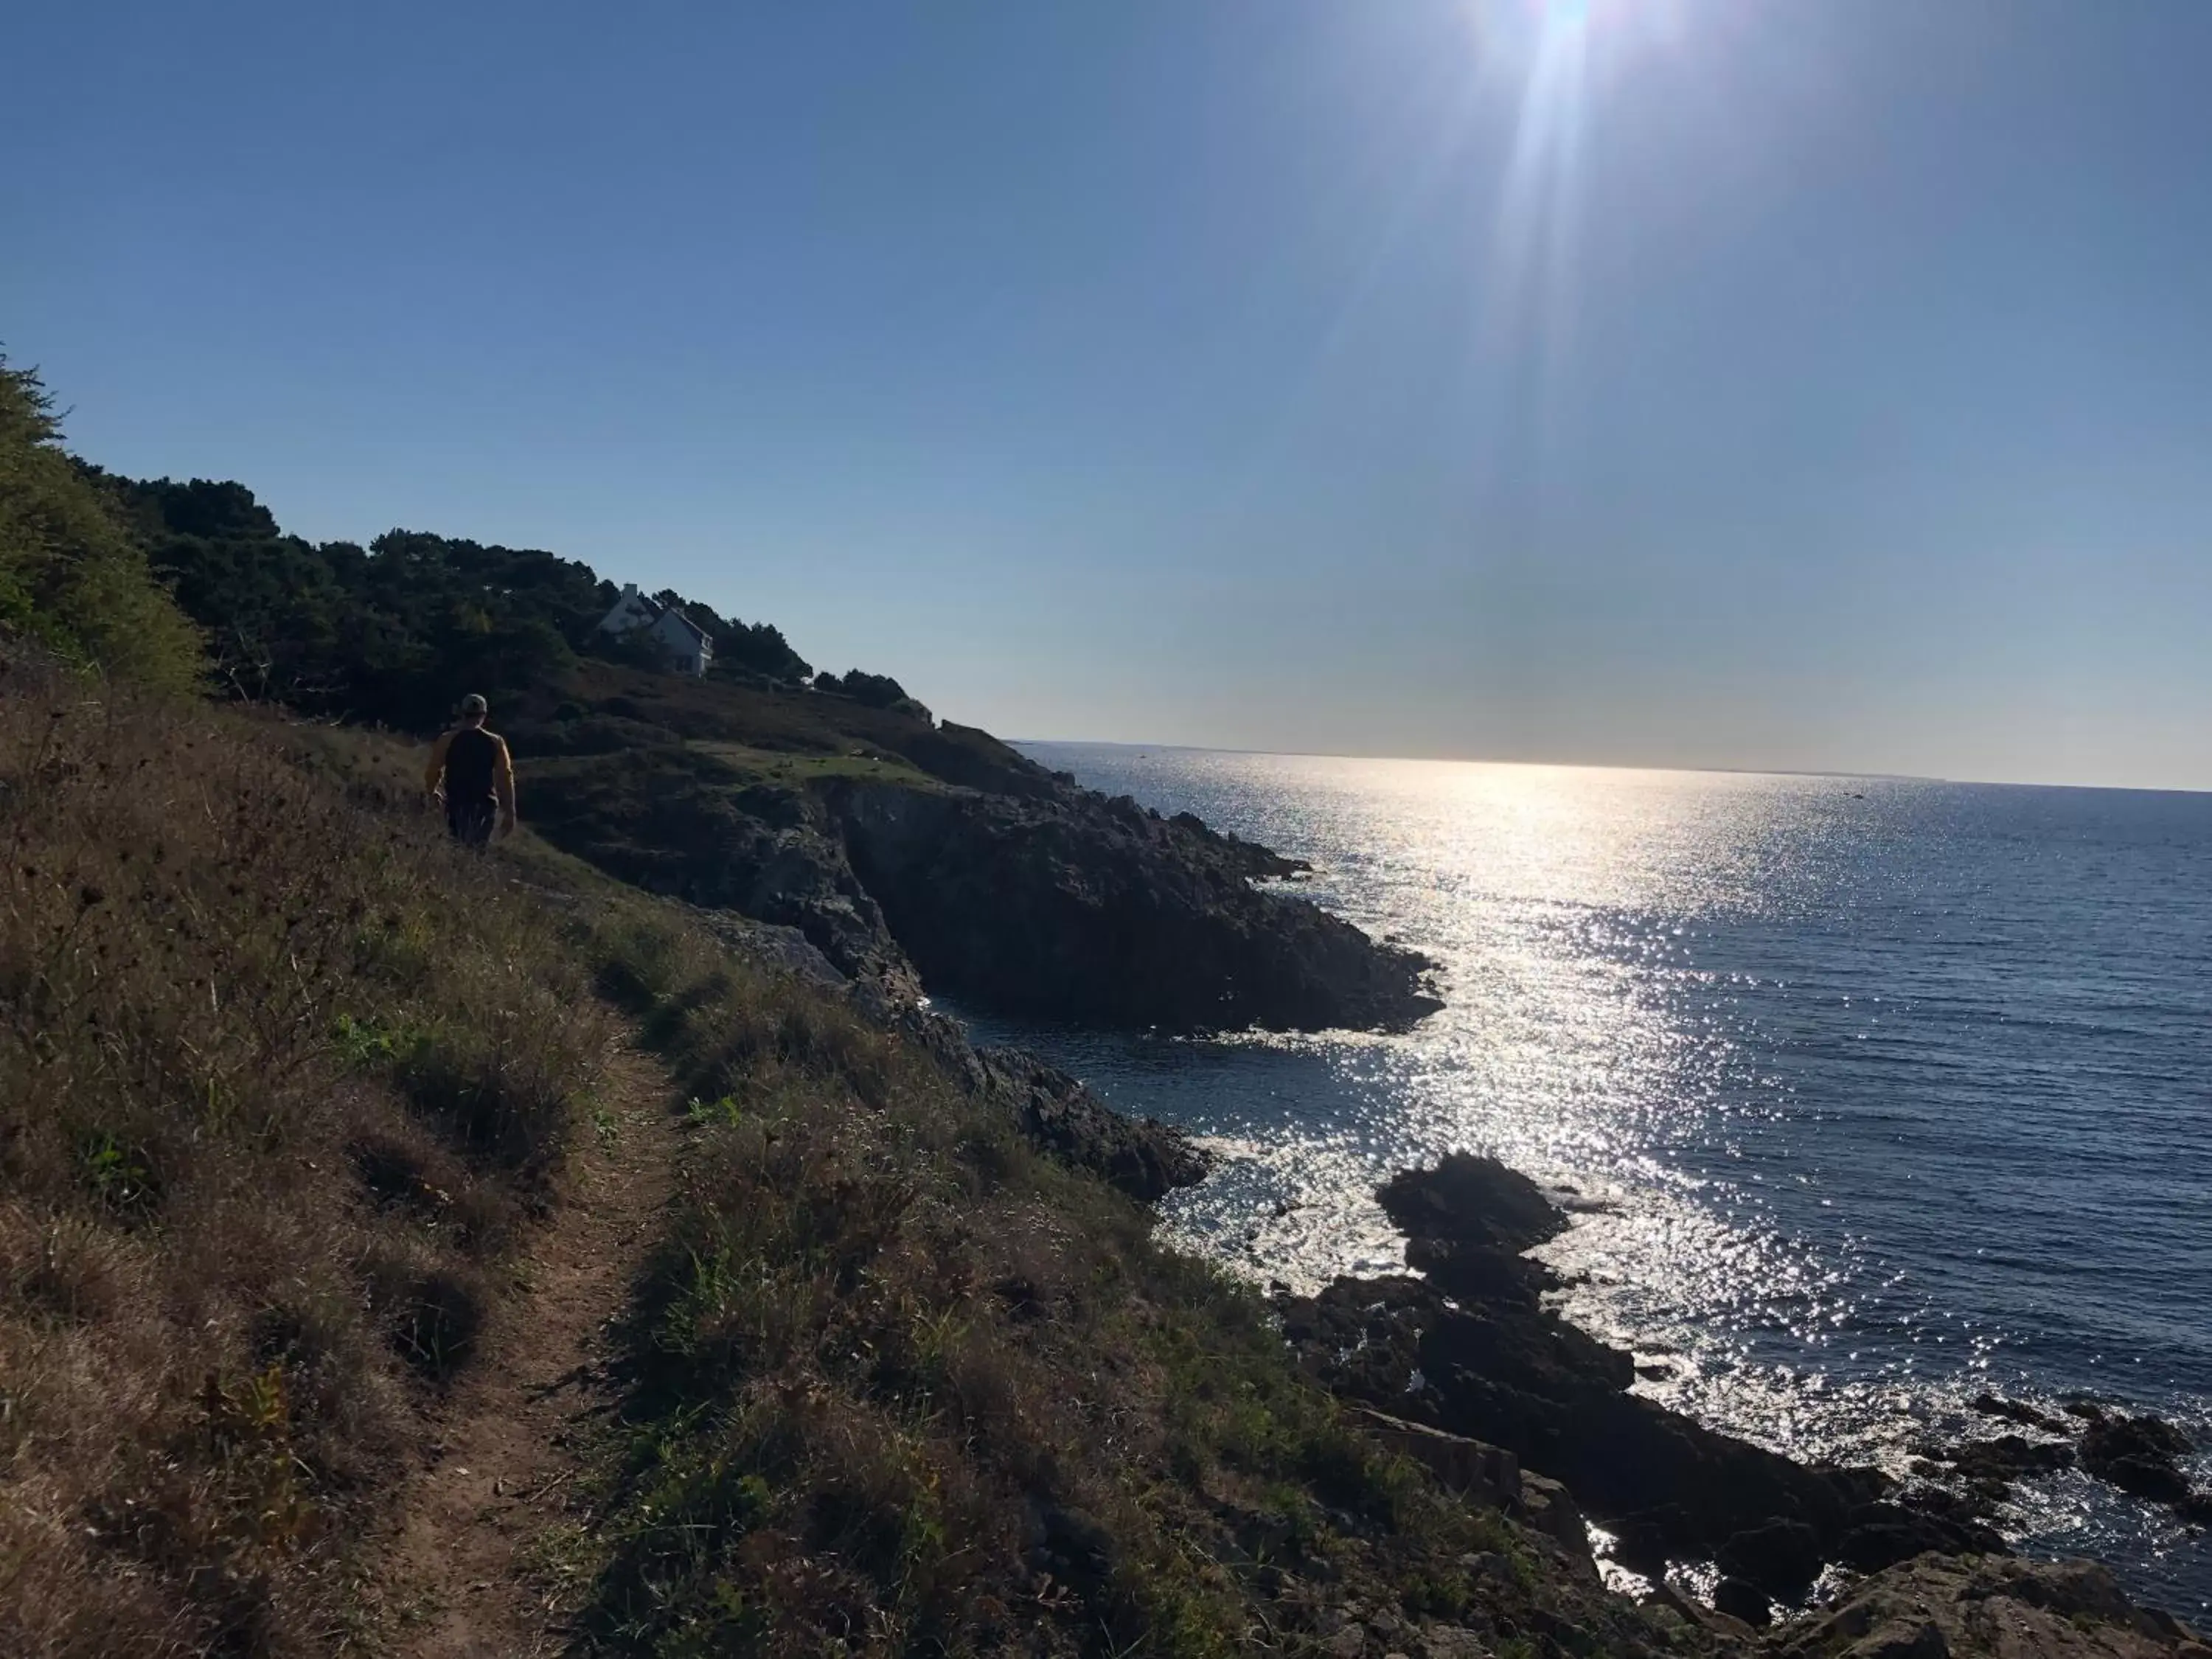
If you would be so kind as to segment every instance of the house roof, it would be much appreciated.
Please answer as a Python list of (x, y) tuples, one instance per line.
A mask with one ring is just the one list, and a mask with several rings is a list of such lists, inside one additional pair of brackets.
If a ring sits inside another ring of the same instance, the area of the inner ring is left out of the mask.
[(680, 609), (666, 608), (660, 611), (661, 619), (676, 621), (699, 642), (711, 647), (711, 635)]
[(699, 644), (711, 651), (713, 636), (680, 609), (665, 606), (632, 587), (625, 589), (600, 625), (607, 628), (627, 611), (641, 616), (639, 625), (656, 627), (664, 621), (673, 620)]

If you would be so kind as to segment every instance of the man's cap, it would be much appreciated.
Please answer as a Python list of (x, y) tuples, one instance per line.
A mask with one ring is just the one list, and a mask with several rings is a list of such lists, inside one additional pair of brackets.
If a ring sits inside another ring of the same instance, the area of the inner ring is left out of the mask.
[(481, 714), (488, 713), (488, 703), (482, 695), (471, 693), (463, 697), (459, 705), (461, 713), (465, 714)]

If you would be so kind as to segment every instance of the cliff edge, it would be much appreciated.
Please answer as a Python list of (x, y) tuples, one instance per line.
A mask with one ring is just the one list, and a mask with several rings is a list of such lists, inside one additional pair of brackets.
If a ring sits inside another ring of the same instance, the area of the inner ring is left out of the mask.
[(701, 683), (590, 663), (558, 703), (525, 706), (507, 732), (533, 788), (527, 815), (556, 845), (646, 889), (798, 930), (842, 973), (910, 994), (926, 988), (975, 1010), (1024, 1018), (1172, 1030), (1406, 1028), (1440, 1006), (1419, 956), (1382, 944), (1277, 883), (1306, 867), (1269, 849), (1218, 833), (1188, 813), (1169, 817), (1082, 787), (977, 730), (803, 691)]

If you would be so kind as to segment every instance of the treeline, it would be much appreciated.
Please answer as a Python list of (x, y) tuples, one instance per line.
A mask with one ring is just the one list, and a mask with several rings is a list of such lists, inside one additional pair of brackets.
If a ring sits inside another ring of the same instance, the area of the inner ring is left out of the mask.
[[(597, 629), (619, 592), (586, 564), (550, 553), (396, 529), (364, 545), (288, 536), (249, 488), (237, 482), (131, 480), (66, 453), (49, 396), (35, 374), (0, 360), (0, 623), (39, 638), (65, 657), (134, 678), (180, 686), (210, 678), (222, 692), (323, 715), (421, 731), (442, 722), (460, 688), (499, 699), (566, 682), (584, 654), (651, 665), (659, 650), (649, 638), (614, 639)], [(714, 641), (713, 674), (756, 683), (804, 684), (876, 706), (919, 708), (894, 678), (860, 672), (817, 677), (774, 624), (744, 622), (666, 589), (655, 600), (683, 610)]]
[[(131, 481), (84, 468), (108, 493), (187, 613), (204, 629), (216, 674), (236, 694), (321, 713), (415, 729), (438, 724), (461, 686), (498, 698), (565, 680), (584, 653), (649, 661), (656, 648), (645, 640), (618, 641), (597, 631), (619, 591), (586, 564), (552, 554), (397, 529), (363, 546), (287, 536), (248, 488), (235, 483)], [(716, 672), (799, 683), (812, 672), (775, 627), (733, 620), (672, 592), (664, 600), (679, 605), (714, 638)]]

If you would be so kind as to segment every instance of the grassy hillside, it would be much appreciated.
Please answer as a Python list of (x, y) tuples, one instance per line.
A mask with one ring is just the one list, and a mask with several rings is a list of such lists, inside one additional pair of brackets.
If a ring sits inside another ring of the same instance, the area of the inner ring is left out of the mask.
[(1148, 1212), (1035, 1152), (1008, 1117), (964, 1097), (930, 1058), (830, 993), (732, 957), (685, 911), (624, 890), (529, 842), (488, 860), (455, 854), (407, 803), (412, 754), (371, 741), (103, 687), (11, 651), (0, 703), (0, 1652), (46, 1655), (408, 1651), (382, 1552), (450, 1395), (495, 1356), (494, 1307), (527, 1291), (533, 1241), (564, 1212), (569, 1165), (617, 1040), (647, 1048), (665, 1064), (682, 1182), (622, 1314), (611, 1416), (567, 1526), (546, 1533), (534, 1567), (579, 1652), (1306, 1651), (1356, 1611), (1383, 1630), (1463, 1622), (1530, 1652), (1645, 1649), (1667, 1632), (1581, 1583), (1551, 1543), (1448, 1497), (1297, 1377), (1256, 1299), (1152, 1242)]
[(494, 1277), (556, 1187), (565, 1147), (596, 1084), (613, 1022), (594, 1010), (556, 913), (432, 841), (420, 824), (364, 809), (288, 757), (283, 732), (58, 672), (15, 651), (0, 684), (0, 1652), (319, 1651), (347, 1631), (362, 1542), (438, 1392), (469, 1364)]
[[(1256, 1297), (1150, 1240), (1150, 1214), (1099, 1184), (1055, 1167), (1022, 1142), (1011, 1121), (971, 1108), (921, 1055), (811, 991), (749, 981), (699, 939), (642, 929), (602, 969), (694, 1099), (682, 1202), (642, 1283), (628, 1331), (629, 1385), (592, 1540), (574, 1540), (590, 1577), (581, 1611), (592, 1648), (620, 1653), (1023, 1651), (1206, 1654), (1300, 1650), (1348, 1599), (1412, 1621), (1468, 1616), (1483, 1602), (1530, 1601), (1534, 1548), (1497, 1514), (1462, 1506), (1352, 1428), (1327, 1398), (1297, 1378)], [(1515, 1564), (1486, 1596), (1465, 1562), (1483, 1551)]]

